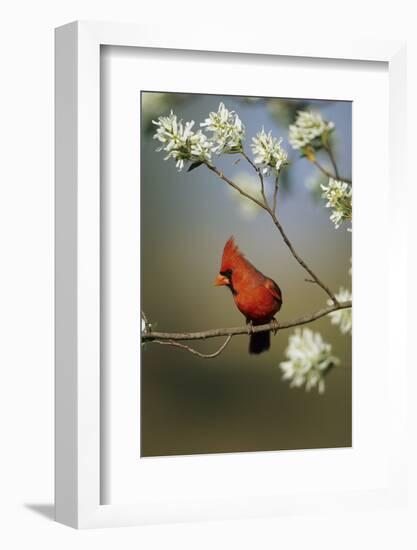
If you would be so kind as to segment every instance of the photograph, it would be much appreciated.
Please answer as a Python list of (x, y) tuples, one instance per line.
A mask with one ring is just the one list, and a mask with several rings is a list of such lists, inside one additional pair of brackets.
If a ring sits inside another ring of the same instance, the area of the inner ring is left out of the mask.
[(252, 97), (139, 90), (141, 144), (137, 159), (140, 164), (141, 302), (137, 309), (142, 327), (137, 349), (140, 356), (140, 457), (348, 448), (352, 446), (352, 102), (318, 98)]
[(417, 419), (414, 339), (417, 263), (417, 233), (413, 212), (417, 199), (412, 153), (417, 150), (417, 134), (412, 123), (417, 113), (417, 39), (411, 1), (385, 6), (373, 1), (336, 7), (328, 1), (247, 5), (219, 2), (196, 6), (186, 2), (15, 1), (3, 3), (2, 124), (4, 139), (2, 166), (3, 197), (2, 346), (2, 517), (0, 549), (19, 550), (41, 545), (43, 550), (139, 549), (154, 550), (274, 550), (278, 545), (290, 550), (355, 550), (367, 545), (378, 550), (417, 550)]

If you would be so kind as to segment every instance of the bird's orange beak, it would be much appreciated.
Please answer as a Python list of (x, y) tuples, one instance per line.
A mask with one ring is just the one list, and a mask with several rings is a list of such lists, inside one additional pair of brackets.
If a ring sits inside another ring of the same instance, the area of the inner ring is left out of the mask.
[(224, 286), (229, 284), (229, 283), (228, 279), (224, 276), (220, 274), (218, 274), (214, 282), (215, 286)]

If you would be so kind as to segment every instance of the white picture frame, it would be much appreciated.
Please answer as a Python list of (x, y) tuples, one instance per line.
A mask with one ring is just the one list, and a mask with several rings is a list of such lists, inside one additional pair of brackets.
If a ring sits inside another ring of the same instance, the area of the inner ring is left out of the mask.
[[(101, 505), (100, 442), (101, 422), (100, 375), (100, 46), (106, 45), (245, 54), (387, 62), (389, 72), (389, 101), (390, 187), (395, 200), (392, 206), (397, 212), (392, 221), (393, 238), (406, 241), (404, 223), (399, 213), (405, 192), (404, 158), (405, 144), (405, 45), (400, 42), (374, 41), (326, 43), (281, 40), (261, 34), (249, 46), (243, 36), (219, 33), (214, 40), (209, 33), (178, 33), (173, 29), (109, 23), (74, 22), (56, 29), (56, 431), (56, 521), (78, 528), (116, 526), (187, 519), (186, 508), (181, 510), (173, 504), (167, 514), (150, 502), (146, 510), (133, 504)], [(188, 519), (240, 517), (305, 511), (313, 507), (323, 509), (374, 506), (378, 503), (387, 506), (398, 505), (405, 497), (406, 479), (403, 471), (405, 410), (404, 406), (406, 362), (405, 352), (400, 358), (395, 380), (391, 387), (393, 419), (396, 423), (395, 453), (389, 457), (392, 474), (383, 490), (371, 490), (352, 495), (342, 491), (338, 494), (288, 494), (284, 500), (266, 499), (228, 509), (203, 509)], [(390, 314), (405, 318), (405, 302), (401, 293), (398, 300), (389, 304)], [(405, 257), (401, 249), (395, 259), (396, 266), (405, 277)]]

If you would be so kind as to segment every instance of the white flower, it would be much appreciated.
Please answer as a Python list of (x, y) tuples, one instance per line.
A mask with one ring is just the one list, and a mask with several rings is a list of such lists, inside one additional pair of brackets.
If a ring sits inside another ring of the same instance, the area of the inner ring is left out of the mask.
[(252, 138), (251, 148), (255, 157), (254, 160), (255, 164), (261, 167), (263, 175), (273, 172), (277, 175), (282, 165), (286, 163), (287, 159), (287, 153), (281, 146), (282, 138), (278, 139), (272, 136), (271, 130), (267, 135), (263, 127), (262, 131), (258, 132), (255, 137)]
[(142, 317), (141, 322), (141, 329), (142, 333), (146, 332), (147, 330), (147, 325), (144, 319)]
[(163, 160), (167, 160), (172, 157), (176, 162), (176, 166), (180, 172), (184, 166), (185, 162), (196, 162), (198, 161), (207, 162), (211, 161), (212, 145), (204, 134), (199, 130), (196, 134), (192, 130), (195, 121), (186, 122), (183, 124), (182, 120), (177, 121), (177, 116), (171, 111), (170, 115), (165, 117), (160, 116), (157, 121), (152, 121), (158, 128), (153, 137), (163, 144), (156, 151), (165, 151), (169, 154)]
[(328, 185), (321, 185), (322, 193), (322, 197), (327, 200), (326, 207), (328, 208), (332, 208), (333, 210), (330, 216), (330, 219), (335, 225), (336, 230), (344, 220), (352, 220), (352, 187), (348, 183), (330, 178)]
[[(343, 334), (351, 333), (352, 327), (352, 308), (345, 308), (330, 313), (329, 315), (332, 324), (339, 326), (340, 330)], [(336, 295), (336, 299), (341, 303), (353, 300), (351, 292), (347, 289), (341, 287)], [(328, 305), (333, 305), (333, 301), (329, 299), (327, 302)]]
[(288, 360), (280, 363), (280, 367), (283, 373), (283, 380), (291, 380), (290, 387), (300, 387), (305, 385), (306, 392), (317, 385), (319, 393), (323, 393), (325, 389), (324, 377), (329, 368), (338, 364), (339, 360), (335, 357), (331, 355), (331, 345), (324, 342), (319, 332), (314, 332), (307, 328), (302, 330), (297, 328), (294, 333), (290, 336), (288, 346), (285, 353)]
[[(263, 199), (258, 178), (249, 174), (246, 172), (238, 172), (233, 179), (240, 188), (247, 193), (255, 198), (262, 203)], [(240, 193), (237, 193), (232, 187), (228, 186), (232, 197), (238, 204), (244, 217), (249, 218), (253, 218), (263, 210), (255, 203)]]
[(307, 145), (312, 143), (314, 139), (321, 137), (324, 132), (332, 130), (334, 127), (334, 123), (330, 122), (324, 121), (320, 113), (304, 111), (298, 111), (295, 123), (289, 126), (289, 142), (294, 149), (301, 149)]
[(211, 156), (213, 149), (213, 144), (201, 130), (199, 130), (190, 136), (190, 149), (192, 160), (195, 161), (201, 160), (209, 162), (211, 160)]
[(213, 133), (212, 139), (215, 143), (213, 150), (218, 154), (238, 152), (242, 150), (242, 143), (245, 138), (245, 128), (242, 122), (238, 116), (234, 111), (229, 111), (221, 101), (217, 113), (211, 112), (206, 120), (199, 125), (205, 128)]

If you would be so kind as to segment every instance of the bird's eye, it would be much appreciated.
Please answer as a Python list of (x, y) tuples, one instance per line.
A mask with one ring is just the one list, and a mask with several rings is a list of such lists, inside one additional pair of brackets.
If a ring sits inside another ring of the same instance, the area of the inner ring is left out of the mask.
[(231, 279), (232, 274), (232, 270), (228, 270), (220, 272), (220, 274), (228, 279)]

